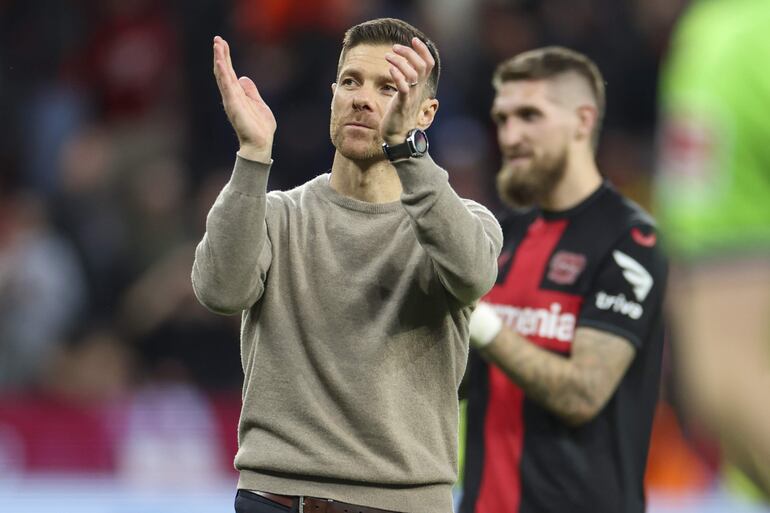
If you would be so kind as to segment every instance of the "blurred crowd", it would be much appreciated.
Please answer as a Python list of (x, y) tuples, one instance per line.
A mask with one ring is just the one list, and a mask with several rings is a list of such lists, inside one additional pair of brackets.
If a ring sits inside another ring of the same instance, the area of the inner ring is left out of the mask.
[(438, 93), (441, 108), (430, 135), (433, 159), (446, 168), (458, 193), (500, 211), (493, 180), (499, 161), (489, 111), (493, 95), (490, 79), (496, 63), (520, 51), (556, 43), (584, 52), (597, 62), (607, 80), (607, 114), (598, 157), (600, 169), (620, 190), (647, 207), (654, 156), (658, 71), (673, 26), (686, 0), (0, 0), (0, 117), (5, 128), (0, 143), (0, 399), (37, 394), (82, 404), (113, 404), (148, 389), (185, 390), (203, 394), (228, 394), (238, 403), (242, 376), (238, 340), (239, 319), (212, 315), (195, 302), (189, 279), (195, 244), (204, 231), (205, 215), (230, 173), (238, 143), (224, 115), (212, 73), (212, 38), (219, 33), (231, 43), (236, 71), (253, 79), (278, 120), (270, 187), (285, 190), (329, 169), (333, 151), (327, 134), (331, 89), (344, 30), (361, 20), (383, 16), (399, 17), (421, 28), (438, 44), (444, 65)]
[(231, 41), (237, 72), (252, 77), (279, 120), (271, 188), (289, 188), (327, 170), (333, 151), (328, 138), (328, 108), (342, 32), (360, 20), (382, 16), (400, 17), (423, 28), (438, 44), (445, 63), (439, 89), (440, 113), (431, 138), (433, 157), (449, 170), (453, 184), (462, 194), (499, 209), (492, 183), (498, 161), (488, 114), (492, 96), (490, 77), (496, 63), (517, 52), (544, 44), (562, 44), (583, 51), (596, 60), (607, 78), (608, 110), (600, 157), (601, 169), (621, 188), (645, 204), (651, 171), (657, 70), (669, 33), (684, 1), (600, 0), (445, 1), (301, 0), (160, 1), (140, 0), (7, 0), (0, 4), (0, 110), (6, 128), (0, 146), (0, 389), (5, 391), (45, 385), (89, 395), (107, 396), (148, 379), (186, 380), (207, 389), (240, 387), (236, 321), (210, 315), (195, 303), (188, 280), (193, 248), (202, 233), (207, 210), (227, 177), (238, 145), (222, 111), (211, 70), (211, 39), (217, 33)]

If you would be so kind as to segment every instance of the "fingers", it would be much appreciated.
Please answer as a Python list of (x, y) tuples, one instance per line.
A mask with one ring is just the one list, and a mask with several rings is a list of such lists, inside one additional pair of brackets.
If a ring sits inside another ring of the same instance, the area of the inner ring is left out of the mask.
[(408, 47), (396, 44), (393, 47), (393, 51), (399, 55), (405, 63), (406, 62), (416, 73), (416, 79), (419, 80), (420, 78), (425, 76), (426, 63), (414, 50)]
[(435, 65), (435, 61), (427, 45), (423, 41), (416, 37), (412, 38), (412, 47), (417, 54), (422, 58), (427, 65), (425, 76), (427, 77), (430, 73)]
[(226, 61), (227, 66), (229, 70), (232, 70), (232, 77), (235, 78), (235, 73), (232, 64), (230, 49), (229, 44), (227, 41), (220, 37), (224, 46), (224, 50)]
[(401, 59), (395, 58), (389, 58), (388, 61), (399, 69), (411, 84), (426, 81), (434, 66), (435, 62), (427, 46), (420, 39), (416, 37), (412, 39), (412, 47), (396, 44), (393, 45), (393, 52)]
[[(430, 71), (428, 62), (423, 55), (417, 52), (415, 48), (402, 45), (396, 44), (393, 47), (393, 51), (404, 58), (414, 69), (417, 72), (419, 81), (426, 78)], [(414, 41), (420, 41), (416, 37)]]
[(213, 45), (214, 65), (214, 74), (221, 93), (224, 98), (235, 93), (237, 82), (237, 78), (233, 69), (230, 57), (229, 46), (225, 40), (219, 36), (215, 36)]
[(233, 68), (228, 43), (222, 38), (218, 35), (214, 39), (214, 72), (216, 80), (226, 106), (238, 101), (243, 95), (256, 102), (263, 102), (260, 94), (255, 84), (250, 78), (246, 77), (237, 78)]
[(247, 97), (255, 101), (259, 102), (263, 101), (255, 84), (250, 78), (244, 76), (237, 79), (240, 85)]
[(399, 93), (407, 93), (410, 88), (408, 79), (404, 75), (397, 67), (392, 65), (389, 69), (390, 76), (391, 76)]
[(223, 40), (218, 36), (214, 37), (213, 50), (213, 72), (217, 82), (217, 84), (223, 96), (228, 87), (227, 80), (227, 71), (225, 67), (225, 60), (223, 46)]
[(404, 93), (408, 92), (410, 84), (417, 83), (420, 81), (419, 73), (406, 57), (392, 53), (386, 53), (386, 60), (391, 64), (390, 73), (397, 85), (400, 92)]

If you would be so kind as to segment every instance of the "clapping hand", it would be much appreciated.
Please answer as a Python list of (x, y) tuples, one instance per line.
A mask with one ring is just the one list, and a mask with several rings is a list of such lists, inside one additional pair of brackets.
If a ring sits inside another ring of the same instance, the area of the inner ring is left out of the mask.
[(391, 64), (390, 74), (396, 85), (398, 92), (390, 104), (381, 124), (381, 135), (388, 144), (403, 143), (409, 130), (416, 127), (415, 121), (425, 99), (424, 90), (434, 65), (435, 61), (428, 48), (419, 38), (414, 37), (411, 42), (411, 47), (397, 44), (393, 44), (393, 52), (386, 54), (387, 61)]
[(227, 116), (237, 135), (240, 144), (239, 155), (247, 159), (266, 163), (270, 163), (274, 133), (277, 126), (275, 118), (269, 107), (262, 98), (254, 82), (248, 77), (237, 78), (231, 61), (229, 44), (222, 38), (216, 35), (213, 42), (213, 70)]

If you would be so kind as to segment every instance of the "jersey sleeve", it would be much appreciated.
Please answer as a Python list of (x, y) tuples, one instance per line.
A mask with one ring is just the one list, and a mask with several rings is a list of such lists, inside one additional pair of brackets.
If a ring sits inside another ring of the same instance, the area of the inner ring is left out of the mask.
[(649, 225), (631, 227), (608, 252), (600, 265), (595, 278), (587, 294), (577, 322), (578, 327), (583, 326), (609, 332), (626, 339), (638, 350), (642, 345), (657, 318), (661, 313), (667, 277), (667, 262), (660, 249), (655, 229)]

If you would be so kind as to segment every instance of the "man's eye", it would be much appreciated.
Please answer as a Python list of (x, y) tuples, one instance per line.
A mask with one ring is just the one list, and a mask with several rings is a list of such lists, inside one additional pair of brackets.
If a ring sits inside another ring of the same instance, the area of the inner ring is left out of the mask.
[(388, 93), (397, 93), (398, 89), (393, 85), (392, 84), (388, 84), (388, 85), (383, 86), (383, 90)]
[(341, 85), (346, 86), (352, 85), (356, 82), (351, 78), (344, 78), (340, 81)]

